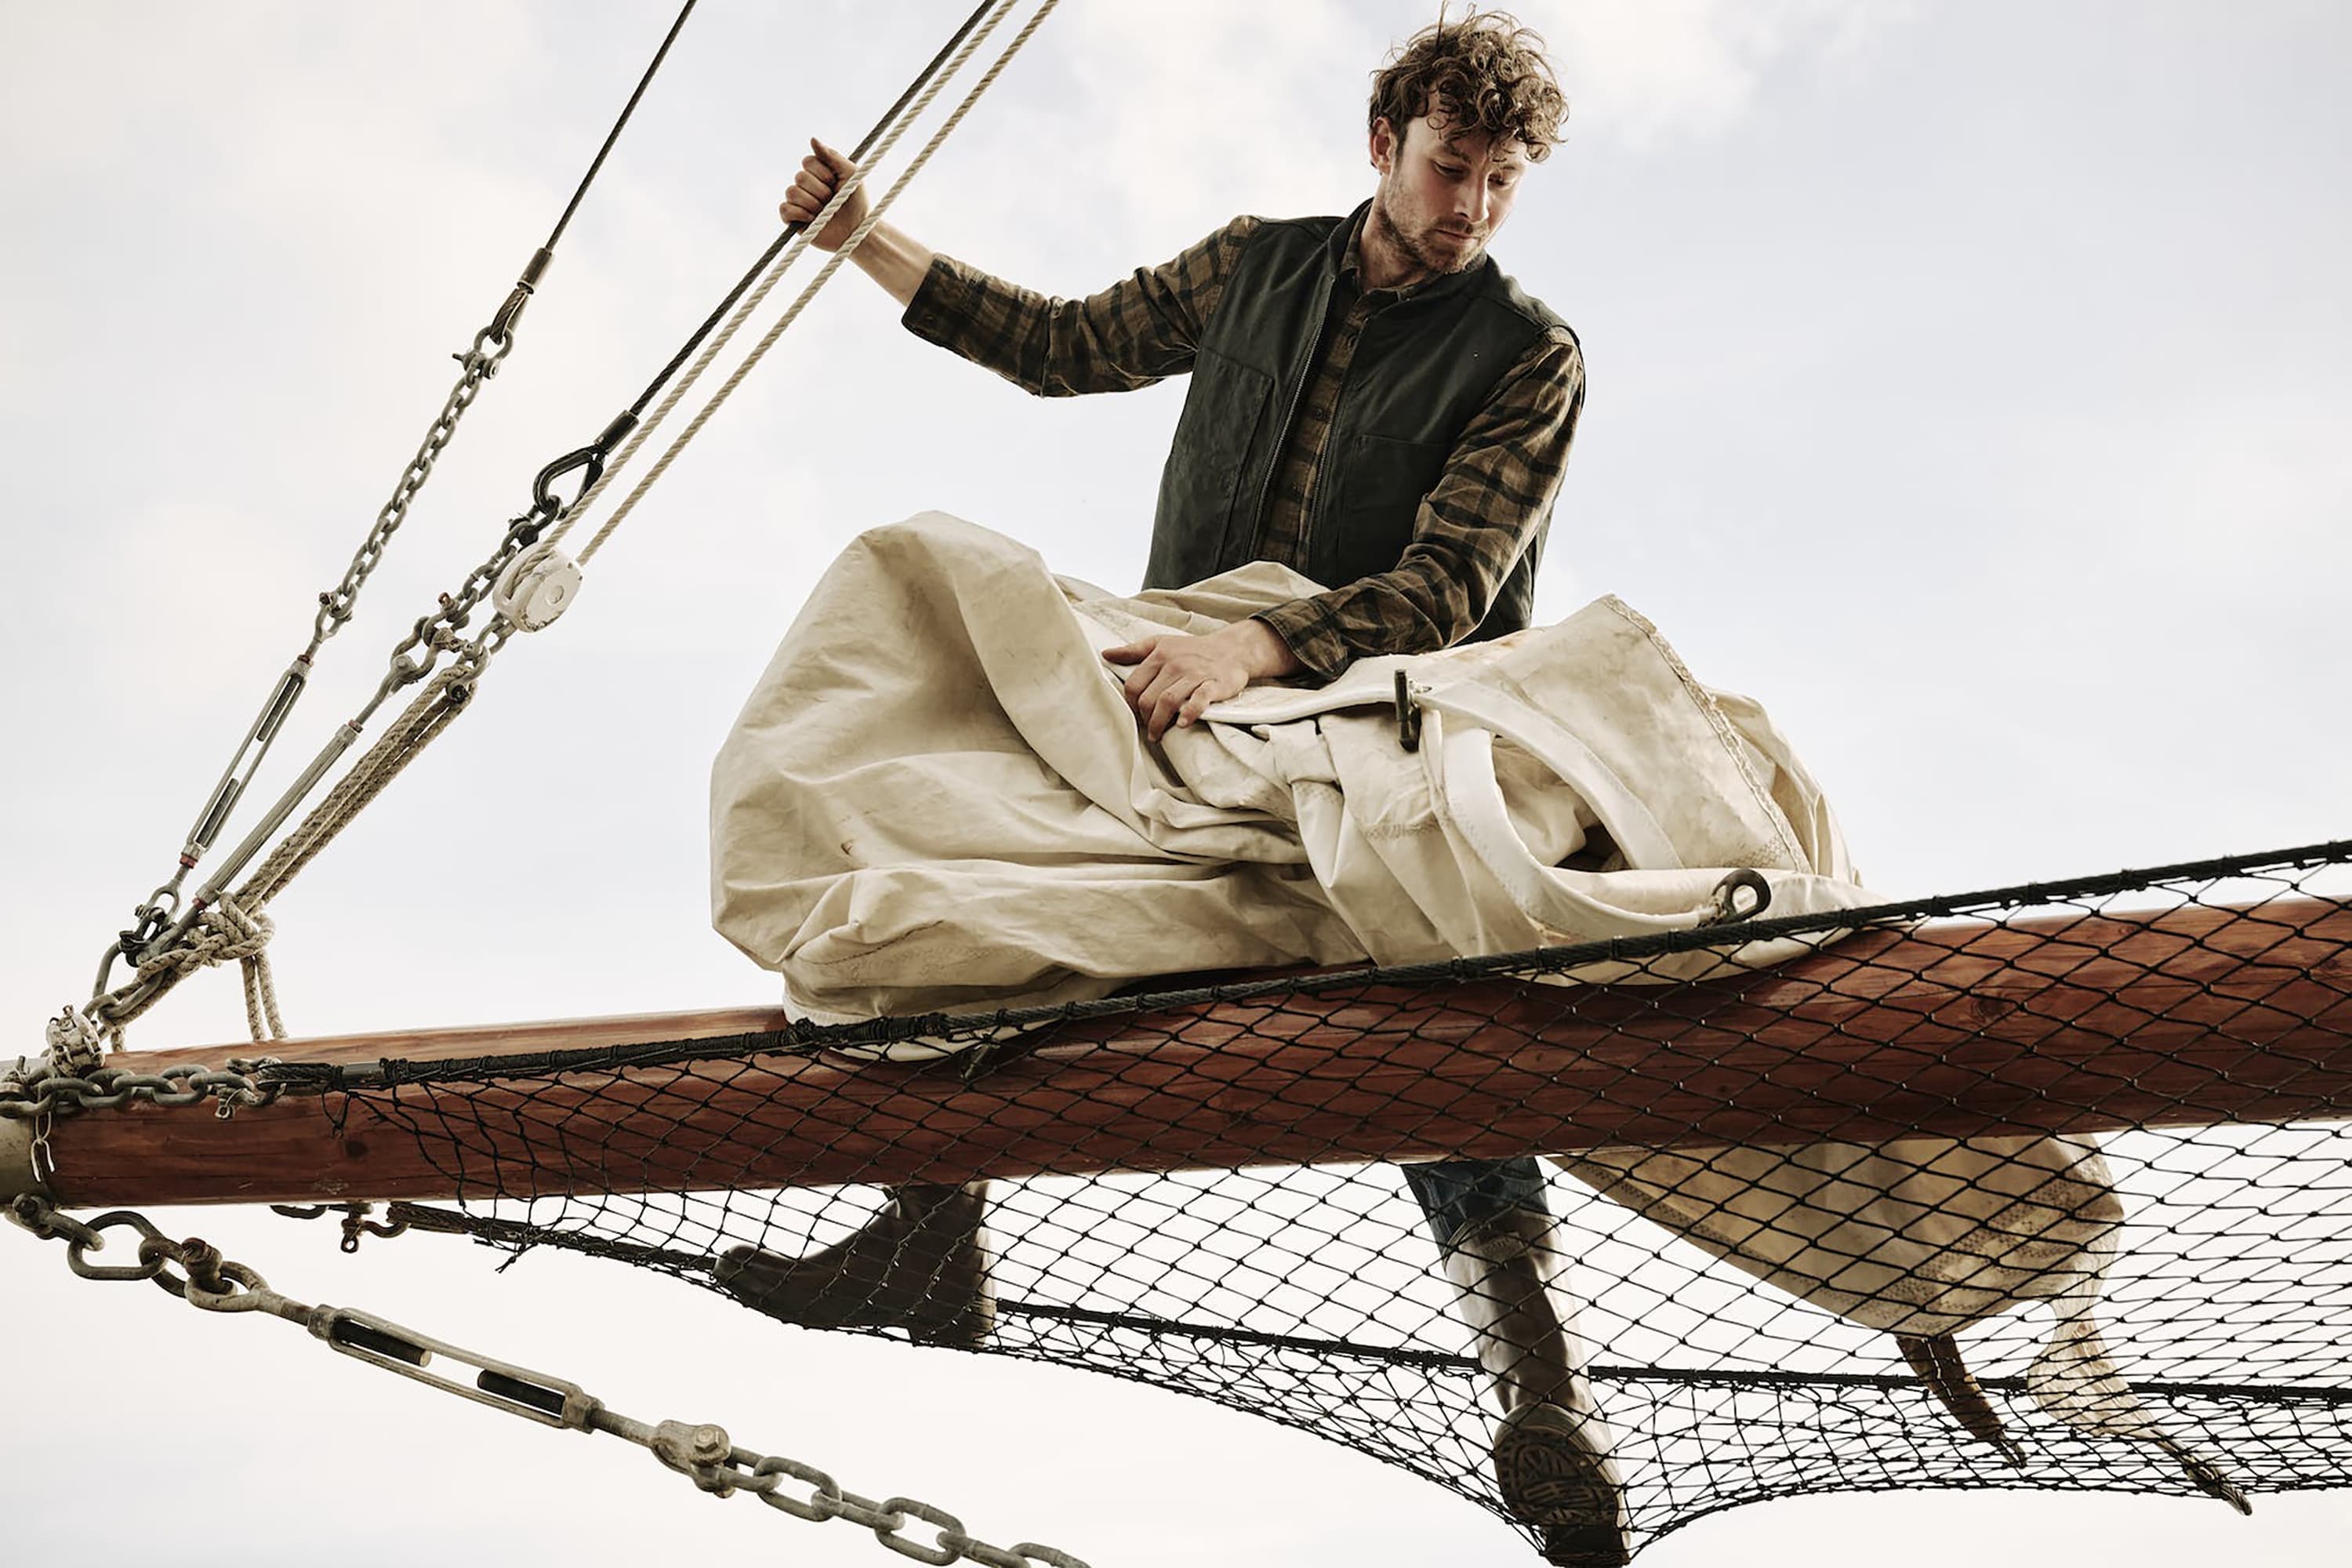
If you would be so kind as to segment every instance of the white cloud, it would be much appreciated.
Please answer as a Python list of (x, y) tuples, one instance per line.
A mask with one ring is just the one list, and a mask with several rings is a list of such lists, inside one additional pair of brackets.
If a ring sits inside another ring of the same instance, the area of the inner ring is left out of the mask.
[(1875, 34), (1909, 18), (1913, 7), (1904, 0), (1544, 0), (1522, 7), (1526, 19), (1546, 34), (1570, 100), (1573, 130), (1640, 147), (1680, 137), (1718, 134), (1752, 108), (1768, 73), (1804, 58), (1849, 58)]
[(1087, 89), (1083, 102), (1064, 107), (1090, 126), (1078, 161), (1102, 193), (1134, 223), (1178, 213), (1200, 227), (1232, 216), (1237, 201), (1273, 213), (1328, 211), (1334, 194), (1361, 184), (1358, 100), (1363, 76), (1378, 62), (1366, 57), (1360, 24), (1330, 0), (1289, 0), (1273, 6), (1252, 0), (1192, 0), (1177, 26), (1157, 7), (1112, 5), (1070, 5), (1060, 44), (1076, 61)]

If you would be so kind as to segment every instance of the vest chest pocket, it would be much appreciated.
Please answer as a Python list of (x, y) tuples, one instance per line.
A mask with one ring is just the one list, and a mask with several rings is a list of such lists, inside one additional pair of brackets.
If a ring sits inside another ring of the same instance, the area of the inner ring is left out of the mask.
[(1395, 567), (1411, 542), (1420, 504), (1437, 483), (1452, 447), (1449, 442), (1405, 439), (1345, 430), (1336, 434), (1327, 458), (1313, 532), (1311, 575), (1336, 587)]
[[(1198, 353), (1161, 482), (1149, 586), (1174, 586), (1229, 570), (1245, 561), (1255, 519), (1234, 520), (1234, 513), (1247, 472), (1254, 439), (1267, 418), (1275, 384), (1274, 375), (1204, 346)], [(1229, 542), (1237, 537), (1240, 554), (1233, 559)]]

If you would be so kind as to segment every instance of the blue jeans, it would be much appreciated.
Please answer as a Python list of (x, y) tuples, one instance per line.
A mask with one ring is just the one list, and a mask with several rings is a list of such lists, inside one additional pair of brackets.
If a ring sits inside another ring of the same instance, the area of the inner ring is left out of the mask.
[(1514, 1209), (1548, 1215), (1544, 1176), (1533, 1156), (1523, 1156), (1507, 1161), (1461, 1160), (1403, 1164), (1400, 1168), (1423, 1209), (1441, 1254), (1451, 1251), (1456, 1235)]

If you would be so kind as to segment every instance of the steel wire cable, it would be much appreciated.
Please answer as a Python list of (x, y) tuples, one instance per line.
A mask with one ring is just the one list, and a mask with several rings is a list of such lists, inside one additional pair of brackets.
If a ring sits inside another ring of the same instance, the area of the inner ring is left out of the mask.
[[(602, 524), (577, 558), (583, 566), (601, 550), (619, 526), (834, 276), (847, 262), (903, 192), (1055, 9), (1059, 0), (1044, 0), (1027, 21), (856, 228), (688, 424)], [(818, 217), (830, 222), (830, 215), (847, 204), (853, 186), (846, 181)], [(745, 314), (756, 307), (790, 262), (790, 257), (746, 303)], [(696, 365), (697, 376), (723, 344), (723, 338), (712, 343), (712, 353)], [(991, 21), (991, 27), (1014, 6), (1008, 2)], [(657, 421), (647, 424), (642, 435), (648, 437)], [(617, 468), (599, 484), (610, 482)], [(675, 400), (665, 400), (665, 413)]]
[(551, 231), (500, 307), (459, 359), (463, 372), (336, 587), (321, 593), (310, 642), (280, 675), (197, 815), (185, 838), (175, 872), (133, 912), (133, 926), (120, 935), (101, 964), (92, 995), (102, 994), (115, 957), (127, 953), (133, 958), (169, 925), (185, 878), (207, 854), (265, 761), (310, 682), (319, 652), (352, 616), (361, 595), (467, 413), (515, 345), (514, 329), (552, 259), (553, 251), (653, 81), (698, 1), (686, 0)]
[(697, 4), (697, 0), (686, 1), (590, 164), (541, 248), (551, 252), (581, 205)]
[[(629, 406), (628, 415), (640, 417), (669, 382), (790, 242), (799, 236), (805, 225), (790, 225), (777, 237)], [(894, 127), (909, 102), (927, 86), (999, 0), (982, 0), (858, 143), (851, 154), (853, 163), (864, 159), (878, 139)]]
[[(394, 651), (393, 669), (361, 712), (338, 729), (322, 751), (207, 881), (194, 907), (141, 948), (141, 957), (152, 960), (174, 946), (185, 948), (195, 934), (194, 926), (208, 902), (261, 849), (349, 746), (386, 698), (401, 687), (424, 677), (437, 661), (441, 646), (430, 631), (436, 626), (453, 629), (482, 597), (537, 531), (531, 513), (511, 524), (499, 552), (471, 574), (461, 594), (443, 596), (440, 610), (418, 622), (413, 633)], [(688, 380), (673, 389), (649, 426), (633, 431), (615, 457), (614, 468), (590, 484), (572, 508), (559, 508), (550, 542), (563, 536), (577, 509), (586, 503), (630, 458), (767, 291), (784, 273), (800, 252), (788, 249), (809, 226), (790, 224), (763, 251), (761, 261), (741, 279), (640, 398), (640, 404), (661, 390), (681, 363), (723, 323), (724, 331), (697, 363)], [(1017, 5), (1020, 0), (982, 0), (858, 143), (858, 157), (878, 147), (886, 152), (998, 24)], [(188, 972), (177, 966), (146, 963), (136, 981), (110, 993), (106, 985), (115, 957), (131, 947), (127, 932), (101, 963), (89, 1011), (120, 1041), (121, 1025), (148, 1008)], [(320, 808), (313, 811), (282, 840), (269, 865), (276, 868), (292, 853), (289, 868), (271, 872), (271, 892), (318, 852), (350, 819), (350, 810)], [(929, 155), (1053, 8), (1055, 0), (1047, 0), (884, 200), (884, 208)], [(464, 649), (468, 686), (511, 630), (503, 616), (493, 616), (489, 627)], [(383, 781), (357, 777), (374, 765), (375, 752), (369, 753), (336, 790), (361, 802), (372, 798)], [(452, 699), (449, 711), (425, 732), (418, 745), (402, 752), (397, 764), (404, 767), (424, 742), (434, 737), (466, 700), (462, 694)], [(653, 477), (656, 477), (712, 410), (706, 406), (684, 437), (666, 452)], [(766, 283), (728, 320), (728, 312), (765, 273)], [(718, 395), (719, 402), (739, 384), (748, 365), (740, 368)], [(683, 12), (661, 47), (664, 55), (684, 20)], [(781, 324), (752, 355), (752, 363), (782, 331)], [(852, 183), (836, 194), (835, 205), (847, 199), (856, 187)], [(618, 521), (617, 515), (600, 533), (592, 547), (602, 542)], [(607, 149), (627, 118), (627, 109), (607, 140)], [(786, 318), (786, 325), (810, 296), (805, 292)], [(646, 487), (642, 483), (628, 500), (632, 506)], [(832, 275), (830, 267), (808, 292)], [(411, 649), (420, 650), (414, 658), (404, 657)], [(782, 257), (770, 273), (769, 262)], [(862, 238), (870, 222), (855, 237)], [(855, 249), (855, 240), (844, 251)]]

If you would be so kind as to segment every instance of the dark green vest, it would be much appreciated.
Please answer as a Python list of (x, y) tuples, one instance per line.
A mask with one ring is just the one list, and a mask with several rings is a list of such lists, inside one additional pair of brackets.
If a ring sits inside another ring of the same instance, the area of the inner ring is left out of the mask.
[[(1411, 542), (1416, 514), (1462, 433), (1504, 376), (1549, 328), (1565, 325), (1486, 258), (1466, 271), (1436, 279), (1368, 319), (1347, 374), (1309, 510), (1306, 573), (1334, 587), (1394, 568)], [(1353, 216), (1265, 222), (1251, 235), (1213, 314), (1205, 324), (1159, 496), (1145, 587), (1179, 587), (1255, 560), (1257, 531), (1280, 453), (1314, 363), (1343, 255), (1357, 226)], [(1469, 640), (1489, 637), (1528, 626), (1547, 514)]]

